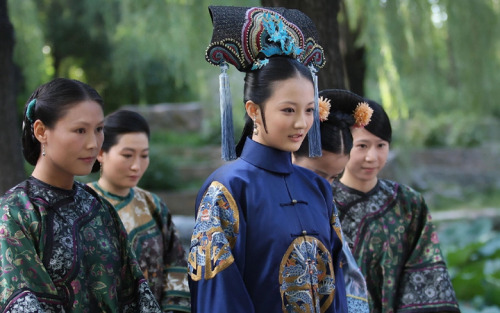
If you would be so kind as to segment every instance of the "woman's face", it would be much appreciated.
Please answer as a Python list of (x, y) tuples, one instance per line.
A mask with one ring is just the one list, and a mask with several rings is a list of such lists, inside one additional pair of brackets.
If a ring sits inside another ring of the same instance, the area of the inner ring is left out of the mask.
[(349, 155), (341, 154), (337, 154), (329, 151), (323, 150), (321, 157), (315, 158), (306, 157), (294, 158), (294, 163), (299, 166), (307, 168), (311, 170), (327, 180), (330, 184), (341, 174), (345, 167), (349, 159)]
[[(301, 76), (297, 76), (292, 78), (274, 83), (272, 95), (265, 103), (265, 114), (267, 133), (263, 126), (261, 113), (256, 115), (256, 122), (258, 126), (258, 135), (253, 135), (253, 140), (267, 146), (275, 148), (280, 150), (292, 152), (298, 150), (305, 136), (312, 125), (314, 116), (314, 89), (311, 81)], [(255, 115), (247, 111), (252, 119)]]
[(149, 165), (149, 140), (145, 133), (137, 132), (139, 133), (128, 133), (119, 135), (117, 143), (110, 148), (108, 152), (100, 151), (98, 159), (101, 164), (102, 168), (101, 178), (99, 180), (99, 184), (108, 191), (114, 194), (125, 196), (129, 193), (130, 188), (135, 187), (145, 172)]
[(350, 158), (347, 164), (342, 181), (344, 182), (344, 178), (349, 180), (348, 186), (355, 188), (359, 186), (369, 186), (374, 187), (376, 183), (378, 173), (382, 170), (386, 163), (389, 151), (389, 142), (386, 141), (372, 134), (364, 128), (355, 128), (352, 130), (353, 142), (353, 147), (350, 153)]
[(103, 129), (103, 123), (104, 117), (102, 107), (95, 101), (87, 100), (76, 104), (66, 111), (66, 112), (56, 123), (52, 129), (41, 126), (39, 139), (44, 146), (45, 152), (45, 156), (40, 155), (36, 168), (37, 173), (44, 173), (40, 178), (48, 183), (59, 187), (63, 187), (69, 183), (70, 189), (75, 175), (88, 175), (91, 171), (93, 165), (104, 140)]

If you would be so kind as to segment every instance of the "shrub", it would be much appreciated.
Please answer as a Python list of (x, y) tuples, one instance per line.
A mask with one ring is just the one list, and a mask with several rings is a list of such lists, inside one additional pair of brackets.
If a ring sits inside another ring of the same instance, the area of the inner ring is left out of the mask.
[(456, 222), (445, 224), (440, 234), (440, 240), (457, 298), (467, 306), (471, 306), (477, 309), (484, 309), (491, 306), (500, 306), (500, 265), (500, 233), (494, 230), (492, 219), (488, 218)]
[(149, 167), (142, 178), (139, 183), (139, 187), (149, 190), (169, 190), (182, 189), (183, 186), (179, 183), (179, 173), (174, 163), (169, 156), (164, 153), (156, 145), (150, 145), (150, 162)]

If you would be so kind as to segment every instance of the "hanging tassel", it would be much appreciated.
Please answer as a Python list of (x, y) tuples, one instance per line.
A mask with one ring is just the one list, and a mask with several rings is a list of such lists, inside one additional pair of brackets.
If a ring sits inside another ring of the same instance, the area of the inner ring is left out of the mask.
[(234, 138), (234, 132), (232, 112), (232, 101), (229, 83), (229, 78), (227, 72), (228, 68), (228, 64), (224, 62), (220, 66), (221, 70), (221, 74), (219, 75), (220, 93), (220, 100), (221, 122), (221, 129), (222, 159), (226, 161), (230, 161), (236, 159), (235, 145)]
[(319, 109), (318, 88), (318, 81), (316, 73), (316, 69), (311, 65), (309, 68), (311, 72), (313, 80), (314, 86), (314, 119), (313, 124), (311, 128), (308, 133), (309, 149), (309, 157), (318, 157), (322, 156), (321, 138), (320, 129)]

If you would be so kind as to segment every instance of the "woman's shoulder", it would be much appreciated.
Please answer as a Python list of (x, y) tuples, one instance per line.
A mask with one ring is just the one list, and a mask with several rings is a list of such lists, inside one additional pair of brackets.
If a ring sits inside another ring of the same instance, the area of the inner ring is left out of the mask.
[(26, 203), (31, 201), (29, 196), (30, 190), (28, 181), (24, 181), (11, 188), (0, 197), (0, 206), (2, 207), (22, 206)]
[(331, 191), (331, 186), (329, 182), (325, 179), (313, 171), (307, 168), (295, 165), (294, 166), (294, 170), (300, 178), (301, 179), (302, 179), (306, 182), (310, 182), (316, 186), (318, 186), (323, 189), (324, 188), (326, 188), (330, 193)]
[(97, 194), (102, 195), (102, 190), (99, 186), (97, 181), (92, 181), (94, 182), (88, 182), (86, 185), (97, 193)]
[(77, 195), (79, 192), (82, 198), (91, 199), (95, 199), (96, 202), (100, 203), (100, 205), (106, 207), (109, 211), (110, 207), (114, 212), (113, 204), (103, 195), (99, 195), (101, 194), (95, 189), (89, 185), (79, 182), (75, 182), (77, 189)]
[(391, 193), (394, 199), (401, 205), (409, 207), (421, 208), (426, 206), (425, 200), (422, 193), (408, 185), (390, 180), (385, 179), (381, 181), (381, 189), (386, 190), (387, 193)]
[(163, 201), (160, 196), (156, 193), (142, 188), (137, 186), (136, 186), (132, 188), (134, 195), (134, 197), (145, 199), (150, 202), (158, 203), (163, 202)]
[(26, 179), (18, 184), (12, 187), (3, 194), (0, 198), (0, 199), (4, 200), (3, 199), (8, 197), (12, 194), (18, 193), (23, 191), (24, 190), (28, 189), (28, 182)]
[(237, 199), (244, 193), (255, 191), (255, 188), (264, 188), (268, 182), (269, 175), (273, 175), (270, 171), (261, 168), (239, 158), (229, 163), (223, 165), (210, 174), (204, 182), (199, 190), (197, 198), (198, 203), (210, 188), (214, 188), (222, 193), (229, 195), (229, 194)]
[(293, 165), (294, 171), (299, 174), (314, 178), (315, 176), (319, 176), (319, 175), (315, 173), (311, 170), (307, 168), (294, 164)]
[[(37, 189), (33, 186), (29, 180), (25, 180), (7, 191), (0, 199), (0, 216), (10, 216), (10, 218), (19, 217), (23, 220), (28, 221), (26, 225), (40, 218), (40, 208), (48, 205), (46, 200), (41, 197), (41, 195), (37, 194)], [(17, 219), (19, 223), (21, 219)]]
[(91, 186), (78, 181), (75, 181), (75, 186), (77, 190), (77, 193), (80, 189), (80, 191), (85, 193), (87, 197), (92, 197), (97, 199), (101, 199), (101, 198), (96, 190)]
[(207, 187), (214, 182), (217, 182), (227, 187), (233, 185), (238, 184), (243, 181), (251, 180), (252, 176), (258, 175), (257, 168), (248, 164), (240, 159), (231, 162), (223, 165), (218, 168), (211, 173), (207, 178), (204, 183), (202, 188)]
[(382, 188), (406, 195), (407, 196), (417, 197), (421, 197), (422, 195), (421, 193), (412, 187), (406, 184), (387, 179), (379, 179)]
[(136, 186), (132, 188), (134, 195), (138, 195), (144, 197), (159, 197), (154, 193), (152, 192), (142, 188), (138, 186)]
[[(30, 177), (10, 189), (0, 198), (0, 202), (3, 204), (8, 202), (12, 204), (12, 202), (16, 202), (20, 199), (23, 199), (25, 201), (37, 203), (38, 202), (45, 203), (49, 202), (53, 198), (57, 198), (58, 193), (50, 188), (50, 186), (34, 178)], [(66, 192), (69, 194), (72, 192), (68, 191)]]

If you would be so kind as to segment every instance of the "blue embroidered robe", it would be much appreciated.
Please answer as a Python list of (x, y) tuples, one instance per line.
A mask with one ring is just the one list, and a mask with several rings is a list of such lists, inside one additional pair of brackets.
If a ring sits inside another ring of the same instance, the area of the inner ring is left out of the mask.
[(196, 202), (196, 221), (192, 236), (188, 263), (193, 312), (347, 312), (344, 280), (339, 259), (342, 248), (339, 219), (334, 213), (331, 188), (326, 181), (311, 171), (291, 164), (291, 153), (269, 148), (247, 138), (241, 158), (218, 169), (208, 178), (200, 190)]

